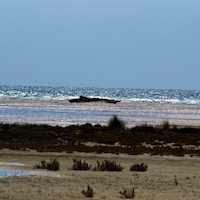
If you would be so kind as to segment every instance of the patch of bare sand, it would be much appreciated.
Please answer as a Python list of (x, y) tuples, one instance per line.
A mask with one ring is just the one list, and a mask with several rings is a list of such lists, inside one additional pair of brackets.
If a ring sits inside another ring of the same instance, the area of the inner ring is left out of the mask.
[[(108, 154), (80, 153), (75, 152), (71, 154), (65, 153), (38, 153), (34, 151), (14, 151), (3, 149), (5, 150), (0, 151), (0, 169), (19, 170), (27, 170), (32, 172), (33, 174), (28, 176), (0, 177), (0, 199), (17, 200), (55, 200), (59, 199), (66, 200), (72, 200), (85, 199), (81, 191), (87, 189), (87, 185), (90, 185), (94, 191), (94, 197), (92, 198), (97, 200), (104, 199), (110, 200), (121, 199), (120, 191), (134, 187), (135, 189), (135, 199), (138, 200), (168, 200), (166, 199), (173, 200), (195, 200), (200, 199), (200, 158), (187, 156), (183, 157), (139, 155), (130, 155), (118, 154), (120, 155)], [(120, 172), (112, 172), (84, 171), (77, 171), (69, 170), (72, 166), (74, 158), (79, 159), (95, 166), (97, 160), (102, 161), (106, 159), (119, 163), (125, 168)], [(33, 171), (33, 166), (42, 160), (48, 161), (52, 158), (57, 158), (60, 163), (60, 171), (51, 171), (35, 169)], [(148, 165), (148, 170), (145, 172), (130, 172), (130, 165), (144, 163)], [(22, 165), (14, 165), (8, 163), (18, 163)], [(175, 175), (179, 184), (175, 184)]]

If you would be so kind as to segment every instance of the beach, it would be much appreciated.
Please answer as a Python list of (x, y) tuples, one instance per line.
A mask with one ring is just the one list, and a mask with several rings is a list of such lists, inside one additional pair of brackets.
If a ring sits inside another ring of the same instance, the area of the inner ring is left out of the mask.
[(104, 200), (119, 200), (129, 198), (137, 200), (200, 200), (200, 55), (199, 25), (200, 15), (200, 1), (141, 1), (137, 0), (127, 1), (118, 0), (112, 1), (101, 1), (93, 0), (23, 1), (5, 0), (0, 3), (1, 28), (0, 33), (0, 65), (1, 69), (0, 100), (0, 200), (81, 200), (85, 199)]
[[(193, 200), (200, 199), (200, 191), (199, 187), (200, 183), (200, 157), (187, 155), (183, 156), (158, 156), (148, 154), (138, 155), (131, 155), (119, 153), (114, 154), (108, 153), (104, 153), (64, 152), (38, 152), (29, 149), (13, 150), (3, 149), (0, 151), (0, 170), (15, 170), (17, 171), (15, 176), (0, 177), (0, 199), (17, 200), (58, 200), (56, 199), (70, 200), (87, 199), (81, 192), (87, 189), (88, 184), (93, 189), (94, 193), (93, 199), (99, 200), (102, 199), (112, 200), (125, 198), (120, 192), (134, 188), (135, 200), (168, 200)], [(168, 120), (170, 125), (177, 124), (181, 126), (200, 126), (200, 105), (148, 103), (120, 103), (116, 104), (100, 103), (77, 103), (71, 104), (67, 101), (24, 100), (0, 99), (1, 112), (0, 119), (2, 123), (43, 124), (48, 124), (54, 126), (58, 125), (63, 127), (74, 124), (83, 124), (88, 123), (106, 125), (112, 115), (116, 115), (125, 121), (127, 127), (132, 127), (143, 124), (157, 125), (161, 124), (164, 120)], [(114, 161), (121, 164), (123, 168), (122, 172), (94, 171), (91, 169), (95, 167), (98, 161), (102, 162), (105, 160)], [(56, 158), (60, 164), (60, 168), (57, 172), (44, 169), (33, 169), (35, 165), (39, 163), (43, 160), (49, 161)], [(83, 171), (72, 170), (73, 159), (83, 160), (93, 167), (89, 170)], [(143, 172), (130, 171), (130, 165), (145, 163), (148, 167), (147, 171)], [(19, 176), (17, 175), (19, 171), (31, 172), (29, 175)]]
[[(140, 200), (158, 200), (162, 199), (179, 200), (187, 199), (191, 200), (200, 199), (200, 191), (199, 187), (200, 183), (200, 158), (195, 156), (191, 157), (188, 154), (183, 157), (165, 156), (152, 156), (145, 154), (141, 155), (111, 154), (80, 153), (76, 152), (72, 153), (68, 153), (64, 152), (60, 153), (39, 153), (33, 150), (21, 151), (15, 151), (6, 149), (0, 150), (0, 156), (1, 160), (0, 167), (1, 170), (21, 170), (30, 171), (31, 175), (25, 176), (0, 177), (0, 199), (30, 200), (37, 199), (42, 200), (46, 199), (50, 200), (61, 199), (66, 200), (77, 199), (87, 199), (82, 193), (82, 190), (87, 190), (88, 184), (93, 189), (94, 193), (93, 199), (106, 199), (110, 200), (121, 199), (123, 196), (119, 193), (125, 189), (134, 188), (135, 194), (135, 199)], [(107, 160), (114, 161), (121, 164), (124, 168), (121, 172), (95, 171), (90, 170), (86, 171), (82, 171), (72, 170), (73, 159), (80, 159), (92, 165), (93, 168), (96, 164), (96, 161), (102, 161)], [(34, 166), (42, 160), (48, 161), (55, 158), (60, 162), (60, 171), (51, 171), (44, 169), (33, 169)], [(130, 171), (130, 166), (134, 164), (140, 164), (144, 163), (149, 166), (146, 172), (142, 172)]]

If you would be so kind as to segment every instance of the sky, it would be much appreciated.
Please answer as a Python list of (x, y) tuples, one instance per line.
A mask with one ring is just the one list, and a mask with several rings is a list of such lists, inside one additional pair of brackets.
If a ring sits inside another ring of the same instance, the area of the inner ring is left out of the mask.
[(132, 88), (173, 89), (200, 89), (200, 0), (194, 0), (77, 0), (0, 0), (0, 85), (57, 86)]

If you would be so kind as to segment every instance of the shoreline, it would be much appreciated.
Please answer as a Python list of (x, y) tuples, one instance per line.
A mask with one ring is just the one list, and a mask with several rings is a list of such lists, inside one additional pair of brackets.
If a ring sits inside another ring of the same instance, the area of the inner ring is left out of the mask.
[(125, 104), (132, 105), (130, 104), (147, 105), (159, 105), (164, 106), (162, 105), (175, 106), (192, 106), (199, 107), (200, 110), (200, 104), (196, 104), (182, 103), (168, 103), (159, 102), (161, 103), (154, 101), (156, 102), (140, 102), (135, 101), (131, 102), (121, 101), (116, 104), (112, 104), (104, 102), (99, 101), (95, 102), (96, 101), (86, 102), (76, 102), (72, 104), (71, 104), (69, 100), (53, 100), (35, 99), (13, 99), (0, 98), (0, 105), (1, 103), (6, 104), (10, 104), (17, 103), (21, 104), (26, 103), (34, 103), (41, 102), (46, 104), (49, 103), (53, 103), (61, 105), (65, 104), (74, 105), (86, 105), (93, 104), (95, 105), (102, 104), (110, 106), (124, 106)]
[(72, 104), (67, 101), (59, 100), (61, 101), (47, 100), (30, 100), (0, 99), (0, 110), (2, 114), (0, 116), (0, 122), (7, 123), (47, 124), (55, 126), (57, 125), (62, 126), (66, 126), (74, 124), (83, 124), (87, 123), (96, 124), (106, 125), (110, 117), (114, 115), (118, 115), (121, 119), (125, 121), (128, 128), (143, 124), (156, 125), (162, 124), (163, 120), (168, 120), (170, 124), (185, 126), (200, 126), (200, 105), (190, 104), (177, 104), (145, 103), (125, 103), (123, 102), (115, 104), (111, 104), (103, 102), (72, 103)]
[[(123, 198), (119, 191), (134, 188), (135, 194), (135, 200), (196, 200), (200, 199), (200, 193), (199, 189), (200, 181), (200, 163), (199, 150), (192, 147), (184, 146), (185, 142), (184, 138), (185, 130), (187, 134), (195, 132), (193, 136), (188, 139), (197, 146), (198, 140), (198, 130), (192, 130), (196, 127), (189, 125), (190, 128), (181, 130), (168, 128), (164, 129), (157, 127), (152, 128), (148, 123), (139, 126), (138, 130), (133, 128), (128, 130), (116, 132), (110, 131), (102, 126), (84, 125), (68, 127), (33, 125), (21, 126), (8, 124), (0, 128), (2, 133), (0, 156), (0, 169), (9, 170), (29, 171), (33, 174), (26, 176), (20, 176), (0, 177), (0, 199), (17, 200), (53, 200), (57, 199), (68, 200), (81, 200), (86, 198), (82, 193), (90, 185), (94, 191), (94, 200), (118, 200)], [(56, 110), (59, 108), (63, 109), (66, 105), (71, 108), (82, 108), (86, 109), (95, 108), (105, 108), (105, 110), (112, 110), (121, 109), (125, 110), (134, 109), (145, 111), (161, 111), (165, 110), (170, 111), (174, 110), (181, 111), (199, 111), (200, 107), (176, 105), (138, 104), (126, 104), (108, 105), (104, 103), (85, 103), (72, 105), (66, 102), (57, 102), (13, 100), (15, 101), (0, 101), (0, 105), (10, 105), (28, 106), (39, 107), (48, 106)], [(124, 168), (121, 172), (95, 171), (90, 170), (86, 171), (82, 171), (72, 170), (73, 159), (80, 159), (95, 167), (98, 161), (110, 160), (121, 164)], [(60, 164), (60, 168), (57, 172), (44, 169), (33, 169), (35, 165), (43, 160), (48, 162), (52, 159), (57, 159)], [(134, 164), (140, 164), (142, 163), (148, 165), (148, 170), (145, 172), (130, 171), (130, 166)], [(93, 142), (103, 143), (112, 146), (93, 147), (87, 146), (84, 142), (87, 137), (94, 140)], [(169, 149), (165, 147), (169, 146), (166, 138), (159, 139), (160, 135), (169, 135), (168, 139), (174, 135), (174, 142)], [(130, 142), (134, 142), (131, 148), (126, 148)], [(177, 128), (188, 127), (180, 124)], [(145, 143), (142, 142), (140, 135), (143, 136)], [(4, 147), (7, 146), (15, 150), (10, 150)], [(126, 134), (127, 136), (126, 140), (122, 141)], [(18, 165), (11, 165), (11, 163), (18, 163)], [(76, 149), (82, 151), (77, 153)], [(152, 153), (143, 153), (147, 151)], [(135, 139), (131, 140), (134, 135)], [(192, 152), (187, 154), (184, 152)]]
[[(0, 170), (30, 171), (30, 175), (22, 176), (16, 176), (0, 177), (0, 199), (17, 200), (53, 200), (57, 199), (68, 200), (82, 200), (86, 198), (82, 193), (83, 190), (87, 190), (88, 185), (94, 190), (94, 200), (121, 200), (123, 196), (120, 192), (127, 190), (134, 190), (135, 200), (147, 200), (151, 199), (156, 200), (196, 200), (200, 199), (200, 192), (199, 188), (200, 180), (200, 156), (196, 156), (200, 149), (194, 150), (192, 146), (190, 150), (185, 146), (180, 141), (184, 139), (185, 131), (193, 132), (195, 137), (198, 136), (199, 129), (170, 129), (154, 128), (150, 126), (140, 126), (140, 127), (118, 131), (111, 131), (105, 127), (88, 125), (66, 127), (68, 128), (31, 125), (4, 125), (0, 127), (1, 134)], [(118, 172), (114, 171), (93, 171), (92, 169), (97, 165), (97, 161), (102, 162), (106, 160), (113, 161), (122, 166), (123, 170)], [(43, 169), (34, 169), (34, 166), (42, 161), (48, 162), (52, 159), (56, 159), (60, 165), (59, 171), (55, 171)], [(73, 162), (74, 159), (81, 160), (88, 163), (92, 168), (86, 171), (72, 170)], [(135, 171), (130, 171), (130, 167), (135, 164), (141, 164), (143, 163), (148, 166), (148, 170), (143, 172)], [(161, 136), (161, 130), (163, 136), (172, 134), (176, 138), (168, 138), (174, 141), (169, 149), (165, 136), (158, 141), (156, 138)], [(94, 142), (99, 142), (103, 137), (105, 146), (98, 148)], [(95, 140), (92, 142), (85, 143), (86, 138)], [(193, 141), (198, 143), (199, 139), (191, 138), (191, 145)], [(115, 144), (111, 139), (119, 138)], [(186, 150), (194, 154), (185, 154)], [(142, 135), (145, 137), (140, 141), (139, 139)], [(4, 145), (8, 145), (10, 149), (3, 147)], [(127, 146), (130, 141), (131, 149)], [(180, 136), (176, 142), (177, 134)], [(140, 143), (144, 140), (150, 142)], [(82, 152), (76, 152), (76, 148)], [(145, 153), (148, 150), (153, 153)], [(136, 139), (131, 140), (130, 136)], [(126, 150), (128, 153), (121, 153)], [(175, 156), (172, 151), (176, 151)]]

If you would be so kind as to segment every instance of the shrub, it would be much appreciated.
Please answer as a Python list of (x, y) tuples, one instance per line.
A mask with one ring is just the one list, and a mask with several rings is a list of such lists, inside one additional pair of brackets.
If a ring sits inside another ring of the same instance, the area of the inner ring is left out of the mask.
[(89, 169), (93, 166), (92, 165), (88, 165), (88, 163), (84, 162), (83, 162), (80, 160), (73, 159), (73, 164), (72, 169), (75, 170), (91, 170)]
[(126, 198), (134, 198), (135, 196), (134, 192), (134, 188), (130, 188), (132, 189), (125, 189), (122, 191), (120, 191), (120, 195), (121, 194)]
[(176, 176), (175, 174), (175, 178), (174, 180), (176, 187), (178, 185), (178, 181)]
[(125, 123), (121, 120), (115, 115), (109, 120), (108, 124), (108, 128), (111, 130), (119, 130), (120, 131), (125, 129)]
[(41, 159), (41, 164), (36, 164), (34, 167), (34, 169), (46, 169), (46, 161), (42, 160)]
[(170, 125), (168, 120), (164, 120), (161, 126), (162, 126), (163, 129), (166, 130), (170, 129)]
[(45, 160), (41, 160), (41, 164), (36, 164), (34, 167), (34, 169), (43, 169), (52, 170), (56, 171), (59, 170), (59, 166), (60, 166), (59, 162), (55, 159), (52, 159), (54, 160), (50, 160), (52, 161), (48, 163), (47, 164)]
[(85, 197), (93, 197), (94, 195), (93, 189), (88, 185), (88, 187), (87, 191), (84, 191), (83, 189), (82, 194), (85, 195)]
[(59, 166), (60, 166), (59, 162), (55, 159), (53, 159), (53, 161), (52, 159), (50, 163), (47, 163), (46, 169), (48, 170), (52, 170), (56, 171), (59, 170)]
[(93, 168), (95, 169), (92, 170), (97, 171), (122, 171), (123, 169), (123, 167), (119, 164), (117, 165), (115, 161), (110, 161), (106, 160), (104, 161), (100, 164), (99, 160), (98, 162), (97, 160), (97, 166)]
[(148, 167), (148, 166), (143, 163), (141, 164), (136, 164), (130, 167), (130, 170), (133, 171), (146, 171)]

